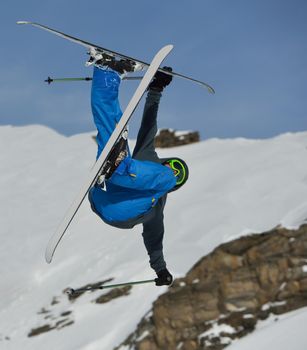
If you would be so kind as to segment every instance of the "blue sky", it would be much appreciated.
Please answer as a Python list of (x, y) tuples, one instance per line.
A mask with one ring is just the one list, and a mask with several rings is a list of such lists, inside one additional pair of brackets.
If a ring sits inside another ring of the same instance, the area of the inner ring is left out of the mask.
[[(0, 69), (1, 82), (0, 87), (0, 125), (13, 125), (44, 124), (66, 135), (95, 130), (91, 118), (89, 95), (91, 84), (83, 82), (48, 85), (42, 82), (49, 75), (53, 77), (74, 77), (91, 75), (91, 69), (83, 67), (87, 56), (84, 48), (32, 27), (15, 25), (17, 20), (32, 20), (114, 50), (149, 61), (160, 47), (171, 42), (176, 47), (164, 63), (172, 66), (175, 71), (206, 81), (215, 87), (216, 95), (212, 96), (198, 86), (177, 78), (165, 92), (160, 106), (159, 127), (170, 127), (180, 130), (192, 129), (200, 131), (202, 139), (213, 137), (233, 137), (266, 138), (286, 132), (295, 132), (307, 129), (307, 20), (307, 2), (303, 0), (236, 0), (142, 1), (138, 0), (98, 1), (60, 0), (44, 1), (33, 0), (23, 1), (12, 0), (1, 3), (0, 39), (2, 51)], [(123, 110), (138, 83), (132, 82), (122, 82), (121, 101)], [(135, 137), (142, 110), (142, 104), (136, 112), (130, 127), (131, 135)]]

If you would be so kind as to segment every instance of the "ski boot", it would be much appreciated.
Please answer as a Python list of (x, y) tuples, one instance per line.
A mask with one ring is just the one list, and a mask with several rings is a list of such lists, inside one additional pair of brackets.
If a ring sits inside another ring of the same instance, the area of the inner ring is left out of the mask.
[(92, 47), (88, 53), (90, 56), (89, 60), (84, 64), (88, 67), (92, 65), (96, 65), (96, 66), (105, 68), (109, 68), (117, 72), (122, 75), (124, 74), (131, 73), (145, 69), (144, 65), (141, 64), (132, 60), (126, 59), (116, 59), (116, 57), (106, 53), (98, 50)]
[(101, 172), (98, 177), (96, 183), (103, 188), (105, 180), (109, 179), (120, 164), (122, 160), (124, 160), (128, 155), (127, 143), (129, 142), (127, 141), (128, 135), (128, 130), (125, 130), (119, 140), (115, 145), (109, 155), (106, 162), (102, 168)]

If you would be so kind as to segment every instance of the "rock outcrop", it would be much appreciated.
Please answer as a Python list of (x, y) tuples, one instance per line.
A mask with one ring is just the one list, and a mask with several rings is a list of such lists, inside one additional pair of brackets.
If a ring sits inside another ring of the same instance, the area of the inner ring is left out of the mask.
[(297, 230), (289, 230), (282, 228), (278, 228), (266, 233), (244, 237), (221, 245), (210, 254), (202, 259), (187, 273), (186, 277), (176, 280), (166, 293), (160, 296), (154, 304), (152, 309), (141, 321), (136, 331), (127, 338), (117, 349), (156, 350), (187, 350), (202, 349), (219, 350), (230, 344), (233, 339), (243, 336), (253, 331), (258, 321), (265, 319), (271, 314), (277, 315), (297, 309), (307, 305), (307, 225), (303, 225)]
[(177, 131), (169, 129), (160, 129), (156, 137), (155, 138), (155, 146), (161, 148), (165, 148), (178, 146), (185, 145), (192, 143), (198, 142), (200, 141), (200, 137), (198, 132), (196, 130), (195, 132), (191, 131)]

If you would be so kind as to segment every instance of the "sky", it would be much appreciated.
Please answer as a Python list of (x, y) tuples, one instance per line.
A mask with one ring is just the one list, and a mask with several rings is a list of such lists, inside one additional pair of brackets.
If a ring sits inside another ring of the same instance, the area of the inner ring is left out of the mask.
[[(91, 69), (84, 66), (87, 57), (85, 48), (33, 27), (16, 25), (17, 20), (35, 21), (96, 44), (149, 62), (158, 50), (166, 44), (174, 44), (174, 49), (164, 63), (178, 72), (207, 82), (215, 88), (217, 94), (211, 95), (199, 86), (177, 78), (164, 92), (160, 107), (159, 126), (179, 130), (198, 130), (202, 139), (215, 137), (222, 138), (244, 137), (251, 138), (266, 138), (275, 136), (281, 133), (307, 130), (307, 23), (306, 19), (307, 5), (306, 0), (233, 0), (145, 1), (137, 0), (123, 1), (45, 0), (11, 0), (2, 2), (0, 17), (0, 34), (2, 53), (0, 60), (0, 125), (18, 125), (40, 124), (48, 126), (65, 135), (94, 131), (90, 106), (90, 82), (60, 83), (48, 86), (44, 81), (47, 77), (83, 77), (91, 75)], [(123, 111), (137, 86), (137, 82), (122, 82), (120, 98)], [(142, 111), (143, 100), (130, 123), (130, 136), (135, 137), (139, 124)]]

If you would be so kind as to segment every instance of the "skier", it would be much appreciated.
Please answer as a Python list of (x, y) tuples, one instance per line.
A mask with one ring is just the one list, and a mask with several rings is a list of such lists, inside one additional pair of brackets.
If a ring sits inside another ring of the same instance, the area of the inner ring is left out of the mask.
[[(127, 143), (115, 147), (109, 159), (112, 163), (112, 172), (107, 176), (103, 187), (97, 184), (89, 191), (89, 200), (93, 211), (107, 224), (124, 229), (129, 229), (138, 224), (143, 224), (143, 238), (150, 260), (150, 265), (158, 275), (155, 281), (158, 286), (172, 284), (173, 278), (166, 266), (163, 254), (164, 219), (163, 212), (166, 201), (167, 193), (178, 189), (188, 180), (188, 167), (182, 159), (177, 158), (159, 159), (154, 147), (154, 140), (157, 130), (157, 115), (159, 104), (163, 89), (171, 82), (172, 76), (158, 71), (149, 86), (141, 124), (138, 134), (136, 143), (132, 156)], [(118, 99), (118, 95), (122, 74), (131, 68), (125, 61), (95, 62), (92, 85), (91, 98), (92, 113), (98, 132), (96, 140), (98, 145), (97, 160), (122, 115)]]

